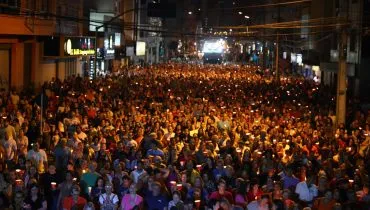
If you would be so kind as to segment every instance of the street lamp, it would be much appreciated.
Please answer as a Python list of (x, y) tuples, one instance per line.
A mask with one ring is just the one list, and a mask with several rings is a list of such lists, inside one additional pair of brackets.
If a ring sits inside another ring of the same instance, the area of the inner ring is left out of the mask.
[(192, 12), (190, 11), (187, 13), (190, 15), (192, 15)]
[(246, 15), (247, 16), (243, 16), (247, 19), (251, 18), (250, 17)]
[(240, 11), (239, 10), (238, 14), (241, 15), (244, 13)]

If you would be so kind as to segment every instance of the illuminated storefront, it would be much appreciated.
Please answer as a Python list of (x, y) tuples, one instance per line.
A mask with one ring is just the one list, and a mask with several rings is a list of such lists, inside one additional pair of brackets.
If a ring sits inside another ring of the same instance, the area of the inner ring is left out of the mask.
[(93, 37), (65, 37), (64, 40), (64, 56), (75, 56), (79, 57), (78, 61), (80, 62), (79, 66), (82, 68), (82, 72), (83, 76), (88, 76), (90, 77), (94, 75), (94, 58), (96, 47), (95, 38)]

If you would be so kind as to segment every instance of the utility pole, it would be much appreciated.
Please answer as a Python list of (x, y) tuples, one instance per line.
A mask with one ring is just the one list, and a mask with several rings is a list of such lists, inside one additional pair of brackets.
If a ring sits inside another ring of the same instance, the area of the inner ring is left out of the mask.
[[(336, 125), (337, 127), (342, 124), (344, 124), (345, 126), (346, 120), (346, 102), (347, 80), (347, 65), (346, 61), (347, 57), (347, 42), (348, 36), (347, 31), (345, 26), (341, 28), (341, 34), (339, 40), (339, 49), (338, 69), (337, 78), (336, 109)], [(342, 16), (346, 17), (346, 23), (348, 23), (349, 17), (349, 1), (345, 3), (342, 13), (343, 12)]]
[[(279, 82), (279, 29), (277, 29), (276, 46), (276, 51), (275, 55), (276, 60), (275, 62), (276, 70), (275, 74), (276, 72), (276, 81)], [(278, 5), (279, 3), (278, 7), (277, 22), (278, 24), (280, 21), (280, 0), (278, 0)]]
[(276, 43), (276, 48), (275, 59), (276, 59), (275, 63), (276, 73), (275, 71), (276, 75), (276, 81), (279, 81), (279, 34), (277, 34)]
[(347, 55), (347, 31), (344, 29), (342, 29), (339, 47), (339, 56), (337, 80), (336, 107), (336, 115), (337, 121), (336, 125), (337, 127), (341, 124), (345, 124), (346, 116), (346, 104), (347, 74), (347, 65), (346, 61)]

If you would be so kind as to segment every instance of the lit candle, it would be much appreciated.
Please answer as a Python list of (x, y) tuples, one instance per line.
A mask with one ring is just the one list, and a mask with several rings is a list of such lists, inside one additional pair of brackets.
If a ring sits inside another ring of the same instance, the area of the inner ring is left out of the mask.
[(51, 182), (51, 186), (54, 191), (56, 188), (57, 183), (55, 182)]
[(180, 161), (180, 165), (183, 166), (184, 166), (185, 162), (186, 161)]
[(22, 180), (21, 179), (17, 179), (16, 181), (16, 185), (19, 186), (21, 186)]
[(201, 207), (200, 206), (201, 200), (198, 199), (194, 201), (196, 205), (197, 208)]

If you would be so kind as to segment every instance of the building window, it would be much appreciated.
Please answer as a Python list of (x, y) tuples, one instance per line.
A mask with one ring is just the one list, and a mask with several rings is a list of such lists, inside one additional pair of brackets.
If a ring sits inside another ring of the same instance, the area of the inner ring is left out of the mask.
[(77, 71), (76, 73), (76, 59), (72, 58), (73, 59), (67, 59), (65, 62), (65, 70), (66, 74), (65, 76), (66, 78), (72, 76), (72, 75), (76, 75)]
[(16, 7), (20, 7), (20, 1), (18, 0), (0, 0), (0, 5), (2, 5), (7, 6), (12, 8)]
[(40, 0), (40, 11), (44, 11), (44, 12), (48, 11), (48, 0)]
[(20, 0), (0, 0), (0, 14), (8, 14), (15, 15), (19, 14), (20, 8)]
[(36, 1), (34, 0), (25, 0), (26, 9), (31, 10), (29, 11), (34, 11), (36, 8)]

